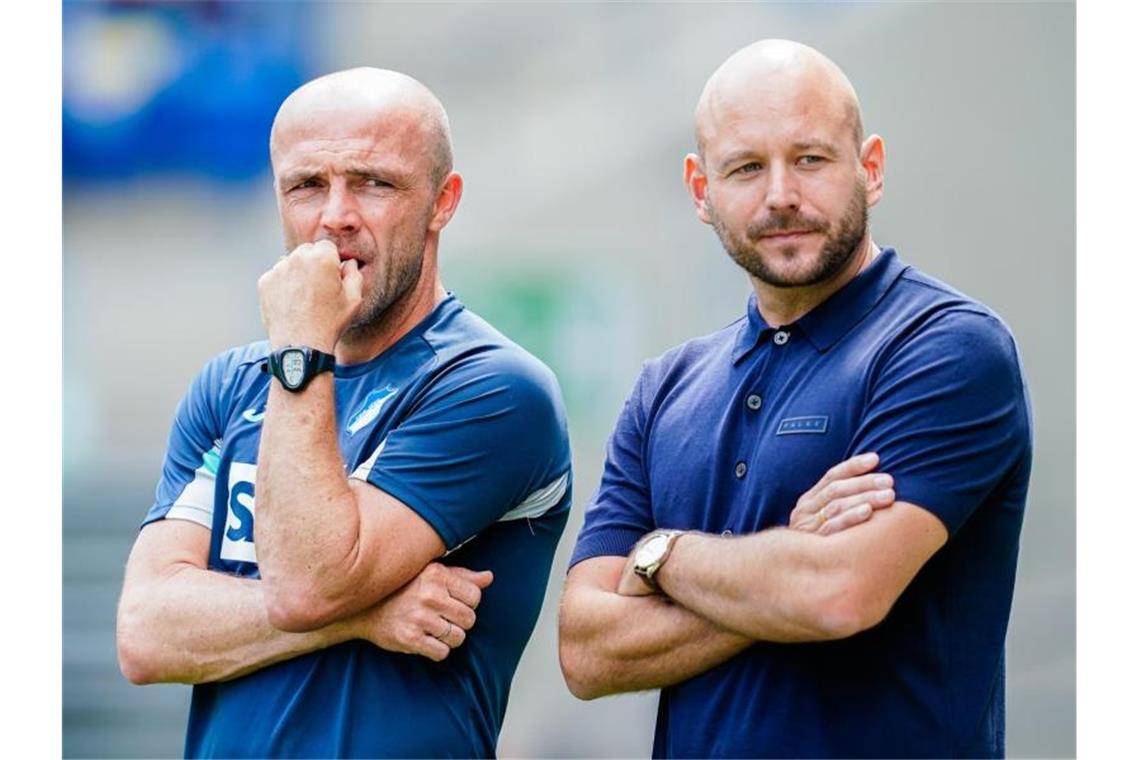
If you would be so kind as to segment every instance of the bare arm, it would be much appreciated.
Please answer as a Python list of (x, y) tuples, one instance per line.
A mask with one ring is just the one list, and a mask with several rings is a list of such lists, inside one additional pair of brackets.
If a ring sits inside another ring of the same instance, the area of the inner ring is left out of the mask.
[(630, 597), (617, 594), (616, 587), (625, 561), (624, 557), (597, 557), (577, 563), (568, 574), (560, 610), (559, 629), (559, 652), (562, 671), (572, 694), (584, 700), (615, 693), (664, 687), (690, 678), (730, 658), (751, 644), (751, 639), (728, 631), (661, 596)]
[(336, 438), (332, 376), (327, 373), (314, 379), (302, 393), (292, 394), (273, 381), (258, 456), (257, 546), (271, 624), (293, 631), (312, 630), (373, 605), (395, 591), (446, 550), (436, 531), (412, 509), (374, 486), (347, 478)]
[[(405, 584), (445, 550), (444, 542), (421, 516), (398, 500), (372, 485), (347, 478), (337, 438), (333, 376), (324, 372), (299, 393), (288, 392), (276, 381), (272, 381), (260, 440), (257, 482), (257, 547), (271, 624), (293, 632), (312, 630), (373, 605)], [(333, 350), (361, 301), (362, 278), (353, 260), (341, 266), (335, 245), (327, 240), (300, 246), (260, 278), (259, 287), (262, 314), (272, 346), (306, 345), (328, 352)]]
[(945, 543), (949, 535), (939, 519), (919, 506), (897, 501), (894, 506), (854, 529), (826, 537), (787, 529), (772, 529), (738, 539), (690, 533), (675, 540), (672, 556), (657, 575), (661, 589), (678, 603), (727, 628), (756, 639), (789, 642), (836, 639), (855, 634), (880, 622), (924, 563)]
[[(162, 682), (200, 683), (233, 679), (277, 662), (356, 638), (365, 639), (388, 650), (419, 654), (439, 661), (465, 640), (465, 631), (472, 627), (482, 588), (490, 582), (490, 574), (432, 565), (386, 602), (360, 614), (307, 633), (285, 633), (270, 624), (260, 582), (206, 569), (210, 531), (190, 521), (171, 519), (152, 523), (142, 530), (129, 558), (117, 618), (117, 644), (121, 670), (130, 681), (140, 684)], [(449, 620), (455, 626), (443, 628)]]
[(211, 532), (192, 522), (171, 519), (150, 524), (141, 531), (129, 558), (117, 618), (117, 641), (121, 666), (126, 677), (134, 683), (172, 682), (193, 683), (232, 679), (272, 663), (354, 638), (349, 624), (342, 623), (304, 634), (287, 634), (269, 625), (259, 581), (206, 570), (205, 564)]
[[(632, 573), (632, 564), (621, 557), (597, 557), (577, 564), (567, 577), (560, 617), (560, 659), (565, 680), (574, 695), (586, 700), (613, 693), (664, 687), (694, 677), (743, 651), (757, 638), (713, 621), (695, 608), (688, 608), (654, 592)], [(827, 473), (799, 502), (791, 516), (792, 525), (808, 539), (832, 541), (833, 535), (869, 520), (873, 508), (882, 510), (894, 503), (890, 476), (870, 472), (879, 462), (874, 453), (845, 460)]]

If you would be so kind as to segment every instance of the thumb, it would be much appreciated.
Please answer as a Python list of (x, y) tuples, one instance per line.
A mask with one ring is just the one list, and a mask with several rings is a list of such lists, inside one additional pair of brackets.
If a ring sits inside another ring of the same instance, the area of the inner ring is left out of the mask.
[(360, 300), (362, 288), (362, 276), (359, 271), (358, 264), (355, 259), (348, 259), (341, 264), (341, 273), (342, 287), (345, 295), (351, 303), (355, 303)]
[(449, 569), (461, 578), (476, 585), (482, 589), (488, 587), (493, 582), (493, 574), (490, 570), (479, 571), (475, 571), (462, 567), (454, 566)]

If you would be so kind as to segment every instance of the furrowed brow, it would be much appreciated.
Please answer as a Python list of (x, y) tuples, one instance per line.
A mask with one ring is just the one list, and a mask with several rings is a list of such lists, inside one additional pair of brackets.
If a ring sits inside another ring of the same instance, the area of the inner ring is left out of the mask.
[(838, 154), (838, 149), (834, 144), (821, 140), (807, 140), (794, 143), (793, 147), (799, 151), (805, 151), (816, 150), (834, 155)]

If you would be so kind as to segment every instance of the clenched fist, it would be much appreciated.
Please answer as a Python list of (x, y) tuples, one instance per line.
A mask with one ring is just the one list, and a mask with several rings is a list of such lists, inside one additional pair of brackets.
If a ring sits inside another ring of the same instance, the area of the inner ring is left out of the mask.
[(324, 240), (300, 245), (280, 260), (258, 280), (258, 287), (261, 316), (272, 348), (288, 344), (308, 346), (331, 353), (340, 337), (349, 325), (361, 302), (362, 279), (355, 260), (340, 261), (336, 244)]

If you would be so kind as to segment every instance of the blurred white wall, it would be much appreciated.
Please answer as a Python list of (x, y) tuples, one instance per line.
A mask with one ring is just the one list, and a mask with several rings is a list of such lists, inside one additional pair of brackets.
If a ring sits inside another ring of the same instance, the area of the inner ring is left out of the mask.
[[(734, 50), (761, 37), (787, 37), (814, 45), (843, 67), (861, 95), (867, 129), (883, 135), (887, 149), (886, 194), (872, 219), (876, 241), (896, 246), (904, 259), (987, 303), (1005, 318), (1019, 341), (1035, 405), (1036, 456), (1008, 645), (1008, 755), (1069, 757), (1075, 753), (1074, 412), (1074, 8), (1065, 3), (637, 4), (372, 4), (343, 2), (316, 7), (319, 71), (371, 64), (406, 71), (434, 89), (448, 109), (466, 190), (458, 215), (443, 235), (443, 278), (468, 304), (535, 352), (558, 372), (567, 396), (577, 477), (573, 514), (557, 555), (544, 611), (517, 674), (499, 749), (503, 756), (643, 756), (649, 753), (656, 702), (654, 693), (578, 703), (561, 683), (556, 654), (557, 598), (571, 547), (600, 470), (604, 441), (642, 360), (686, 339), (717, 329), (743, 313), (748, 283), (693, 214), (681, 181), (681, 158), (692, 146), (692, 109), (706, 77)], [(114, 607), (125, 557), (158, 478), (171, 412), (194, 372), (215, 352), (261, 336), (254, 282), (282, 248), (268, 174), (237, 186), (169, 176), (114, 184), (66, 184), (64, 198), (65, 507), (64, 511), (64, 754), (68, 756), (169, 756), (181, 753), (189, 688), (176, 686), (131, 687), (116, 672), (113, 633)]]

